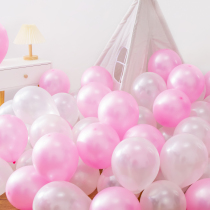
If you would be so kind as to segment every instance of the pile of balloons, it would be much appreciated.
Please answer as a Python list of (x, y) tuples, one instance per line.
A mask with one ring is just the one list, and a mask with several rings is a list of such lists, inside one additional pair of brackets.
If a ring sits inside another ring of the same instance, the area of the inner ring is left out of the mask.
[[(131, 94), (123, 91), (114, 91), (112, 77), (106, 69), (96, 66), (87, 69), (82, 76), (80, 89), (77, 94), (69, 95), (70, 85), (68, 77), (64, 72), (54, 69), (45, 72), (40, 79), (39, 87), (33, 86), (25, 87), (18, 91), (13, 100), (5, 102), (0, 108), (0, 194), (6, 193), (8, 199), (12, 205), (21, 210), (148, 210), (210, 210), (210, 182), (210, 74), (203, 75), (199, 69), (192, 65), (184, 64), (179, 56), (171, 50), (166, 49), (157, 51), (149, 60), (148, 71), (138, 76), (131, 86)], [(92, 201), (89, 196), (93, 193), (97, 194)]]

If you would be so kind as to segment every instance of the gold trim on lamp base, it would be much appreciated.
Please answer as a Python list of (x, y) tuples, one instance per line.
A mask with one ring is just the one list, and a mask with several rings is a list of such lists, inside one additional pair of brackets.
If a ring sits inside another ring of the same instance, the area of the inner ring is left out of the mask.
[(38, 58), (38, 56), (36, 55), (31, 55), (33, 56), (28, 55), (26, 56), (24, 56), (23, 59), (26, 60), (37, 60)]

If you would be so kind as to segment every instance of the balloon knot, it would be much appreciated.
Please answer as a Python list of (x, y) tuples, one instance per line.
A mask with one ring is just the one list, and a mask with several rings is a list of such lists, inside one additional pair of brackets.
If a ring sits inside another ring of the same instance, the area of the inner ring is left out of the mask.
[(15, 164), (17, 162), (15, 161), (12, 163)]

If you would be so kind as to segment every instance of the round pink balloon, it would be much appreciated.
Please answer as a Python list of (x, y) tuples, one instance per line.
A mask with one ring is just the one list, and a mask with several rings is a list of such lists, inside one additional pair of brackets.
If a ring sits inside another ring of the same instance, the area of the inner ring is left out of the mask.
[(186, 201), (185, 196), (180, 187), (175, 184), (171, 182), (166, 180), (161, 180), (163, 181), (157, 181), (153, 183), (144, 190), (142, 194), (140, 202), (141, 208), (141, 210), (186, 210)]
[(139, 110), (138, 105), (133, 96), (123, 91), (113, 91), (105, 96), (101, 101), (99, 105), (98, 111), (98, 115), (99, 121), (109, 125), (113, 127), (116, 131), (121, 139), (122, 139), (126, 131), (132, 127), (136, 125), (137, 125), (139, 116)]
[(93, 200), (90, 207), (90, 210), (135, 210), (140, 210), (140, 204), (138, 200), (134, 194), (128, 190), (121, 187), (111, 187), (106, 189), (105, 189), (98, 193)]
[(145, 107), (141, 106), (139, 106), (139, 117), (138, 124), (147, 124), (152, 126), (157, 127), (157, 124), (153, 114), (150, 110)]
[(193, 135), (184, 133), (185, 134), (179, 134), (174, 136), (167, 141), (163, 147), (161, 153), (160, 157), (161, 165), (161, 170), (163, 174), (166, 179), (173, 182), (178, 185), (182, 188), (187, 186), (193, 183), (199, 179), (205, 171), (208, 163), (208, 153), (205, 145), (200, 139)]
[(157, 51), (156, 51), (151, 57), (148, 64), (148, 71), (151, 72), (157, 73), (159, 75), (167, 82), (167, 79), (171, 71), (177, 66), (183, 63), (181, 59), (177, 53), (169, 49), (162, 49)]
[(112, 156), (112, 169), (115, 176), (121, 185), (135, 194), (139, 193), (143, 190), (154, 181), (158, 173), (160, 165), (160, 160), (158, 152), (154, 145), (146, 139), (139, 137), (134, 137), (132, 138), (126, 139), (120, 142), (115, 149)]
[(89, 210), (90, 205), (91, 203), (91, 199), (80, 189), (76, 186), (74, 184), (63, 181), (56, 181), (47, 184), (39, 190), (34, 199), (33, 205), (33, 209), (36, 210)]
[(115, 148), (120, 141), (119, 137), (116, 132), (111, 126), (101, 123), (93, 123), (88, 126), (82, 130), (78, 137), (77, 142), (77, 148), (80, 156), (83, 161), (88, 165), (95, 168), (100, 169), (106, 168), (110, 166), (111, 164), (111, 160), (112, 154)]
[(39, 190), (43, 186), (48, 183), (45, 178), (38, 173), (34, 168), (33, 166), (25, 166), (15, 171), (9, 178), (6, 185), (6, 192), (7, 198), (9, 201), (15, 208), (23, 210), (32, 210), (33, 201), (36, 194)]
[(13, 162), (17, 161), (25, 149), (28, 142), (28, 133), (27, 129), (25, 125), (20, 119), (13, 115), (1, 115), (0, 118), (0, 157), (8, 162)]
[(156, 148), (160, 155), (160, 153), (162, 148), (165, 143), (165, 140), (163, 136), (160, 132), (159, 130), (152, 126), (151, 125), (141, 124), (142, 125), (138, 125), (131, 128), (125, 133), (124, 138), (125, 139), (133, 137), (141, 137), (150, 141)]
[(82, 87), (79, 92), (77, 98), (77, 105), (79, 110), (84, 117), (98, 117), (98, 107), (100, 102), (104, 96), (111, 92), (111, 91), (109, 88), (102, 84), (94, 82), (95, 83), (90, 83)]
[(159, 130), (162, 134), (165, 140), (166, 141), (171, 138), (174, 134), (175, 127), (164, 127), (164, 126), (159, 129)]
[(206, 92), (205, 97), (209, 96), (210, 94), (210, 71), (206, 73), (204, 77), (205, 78)]
[(186, 64), (182, 64), (173, 69), (168, 78), (167, 82), (167, 86), (168, 88), (177, 89), (183, 91), (189, 98), (191, 102), (193, 102), (197, 100), (203, 92), (205, 84), (205, 80), (203, 75), (201, 71), (196, 67), (192, 65)]
[(73, 176), (77, 168), (79, 158), (76, 146), (72, 140), (67, 136), (63, 134), (59, 133), (49, 133), (51, 134), (47, 134), (40, 138), (34, 147), (32, 155), (32, 160), (36, 170), (48, 180), (51, 181), (69, 181), (72, 176)]
[(88, 84), (92, 82), (95, 82), (100, 83), (106, 86), (110, 89), (112, 90), (113, 88), (113, 80), (111, 75), (105, 68), (98, 66), (94, 66), (89, 68), (83, 73), (81, 80), (81, 86), (87, 85)]
[(8, 50), (9, 45), (9, 41), (8, 37), (7, 32), (4, 27), (0, 24), (0, 47), (1, 45), (0, 50), (0, 63), (2, 62), (6, 55)]
[[(190, 116), (195, 117), (199, 117), (208, 122), (209, 124), (210, 122), (210, 103), (209, 103), (205, 101), (198, 101), (193, 103), (192, 103)], [(207, 96), (206, 100), (208, 98)]]
[(209, 210), (210, 208), (210, 204), (209, 200), (210, 194), (210, 178), (206, 179), (200, 180), (190, 186), (185, 195), (186, 196), (187, 206), (187, 210)]
[(68, 76), (63, 71), (56, 69), (51, 69), (47, 71), (46, 71), (41, 77), (39, 81), (39, 86), (47, 91), (52, 95), (59, 93), (68, 93), (70, 90), (70, 82)]
[(186, 95), (186, 94), (179, 90), (173, 89), (168, 90), (164, 91), (158, 95), (154, 103), (153, 110), (154, 116), (157, 122), (164, 126), (169, 127), (174, 127), (181, 121), (185, 118), (189, 117), (191, 108), (191, 103), (189, 99)]

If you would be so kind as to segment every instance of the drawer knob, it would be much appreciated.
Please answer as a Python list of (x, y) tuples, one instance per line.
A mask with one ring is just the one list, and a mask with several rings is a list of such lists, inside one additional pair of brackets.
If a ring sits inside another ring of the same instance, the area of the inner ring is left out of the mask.
[(28, 78), (28, 75), (26, 74), (25, 73), (24, 78)]

